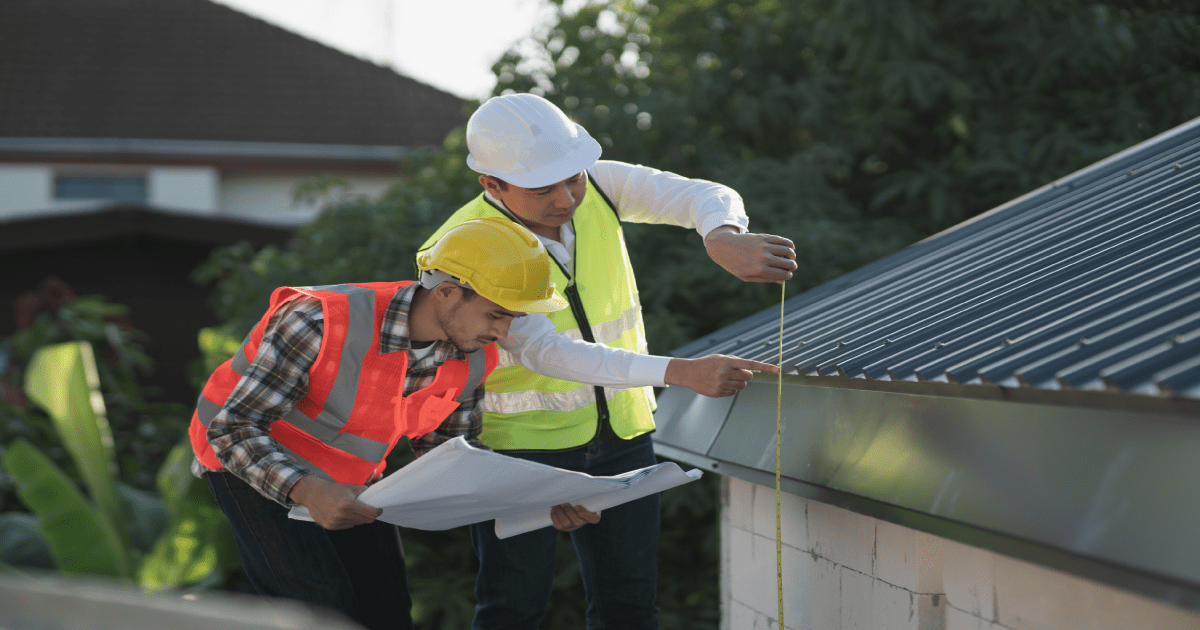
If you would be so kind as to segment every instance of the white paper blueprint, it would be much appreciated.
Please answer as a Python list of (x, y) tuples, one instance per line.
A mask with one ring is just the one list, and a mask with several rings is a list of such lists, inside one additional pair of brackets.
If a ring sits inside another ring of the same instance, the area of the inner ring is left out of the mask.
[[(471, 447), (462, 436), (446, 442), (370, 487), (358, 497), (362, 502), (384, 510), (379, 520), (414, 529), (439, 530), (495, 519), (497, 537), (505, 538), (551, 525), (550, 508), (556, 504), (569, 503), (597, 512), (698, 479), (703, 475), (697, 468), (685, 472), (675, 463), (667, 462), (610, 477), (596, 477)], [(291, 512), (292, 518), (311, 520), (304, 507), (296, 507)]]

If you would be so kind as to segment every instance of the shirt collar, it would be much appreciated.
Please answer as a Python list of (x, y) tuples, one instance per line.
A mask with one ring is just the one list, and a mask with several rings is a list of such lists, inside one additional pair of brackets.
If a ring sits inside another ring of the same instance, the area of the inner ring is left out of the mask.
[[(380, 346), (381, 354), (399, 351), (411, 351), (412, 347), (408, 317), (412, 300), (421, 284), (415, 282), (396, 291), (387, 307), (381, 327)], [(436, 340), (434, 344), (434, 355), (447, 356), (447, 360), (462, 360), (466, 358), (464, 353), (447, 340)]]

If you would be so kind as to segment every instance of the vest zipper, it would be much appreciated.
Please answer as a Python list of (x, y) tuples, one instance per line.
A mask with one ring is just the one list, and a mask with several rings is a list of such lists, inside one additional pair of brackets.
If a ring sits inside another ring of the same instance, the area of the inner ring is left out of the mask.
[[(611, 426), (606, 398), (603, 387), (594, 386), (594, 393), (596, 398), (597, 414), (597, 430), (592, 439), (599, 438), (604, 441), (611, 441), (620, 440)], [(582, 304), (582, 300), (578, 292), (577, 286), (572, 282), (564, 290), (573, 313), (579, 326), (581, 334), (585, 341), (595, 343), (595, 339)]]

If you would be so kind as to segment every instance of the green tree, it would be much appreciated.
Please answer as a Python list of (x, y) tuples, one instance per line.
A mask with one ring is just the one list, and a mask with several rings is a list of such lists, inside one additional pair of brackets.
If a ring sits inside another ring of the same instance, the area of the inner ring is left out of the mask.
[[(1185, 3), (1174, 0), (1131, 2), (988, 0), (701, 0), (649, 2), (591, 2), (528, 45), (515, 48), (495, 66), (500, 90), (534, 91), (554, 101), (601, 140), (605, 156), (732, 184), (745, 198), (753, 229), (782, 234), (798, 242), (800, 269), (791, 291), (809, 288), (986, 210), (1200, 114), (1200, 21)], [(743, 285), (705, 262), (694, 238), (677, 230), (628, 229), (656, 351), (665, 351), (769, 303), (776, 297), (765, 287)]]

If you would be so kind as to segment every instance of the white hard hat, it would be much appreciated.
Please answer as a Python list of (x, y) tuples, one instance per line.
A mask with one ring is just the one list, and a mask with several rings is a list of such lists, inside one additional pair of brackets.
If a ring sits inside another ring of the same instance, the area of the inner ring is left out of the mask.
[(561, 110), (544, 98), (531, 94), (512, 94), (490, 98), (468, 120), (466, 135), (469, 152), (466, 165), (474, 171), (496, 177), (508, 183), (524, 188), (538, 188), (562, 181), (590, 167), (601, 156), (601, 147), (583, 127), (571, 121)]

